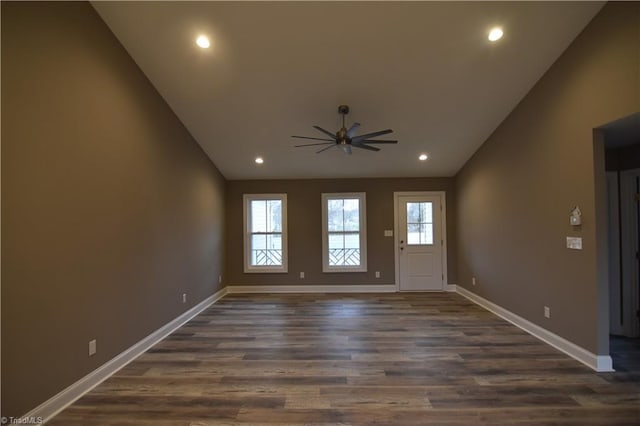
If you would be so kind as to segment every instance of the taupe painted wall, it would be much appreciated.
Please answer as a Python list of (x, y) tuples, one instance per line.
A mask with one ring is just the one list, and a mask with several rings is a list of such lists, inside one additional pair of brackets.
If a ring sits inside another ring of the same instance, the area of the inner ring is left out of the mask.
[[(224, 211), (224, 179), (88, 3), (32, 3), (2, 2), (2, 405), (2, 416), (21, 416), (216, 291), (222, 266)], [(88, 358), (88, 340), (97, 339), (98, 355)], [(181, 293), (188, 293), (188, 304), (181, 304)]]
[[(452, 203), (455, 198), (454, 178), (406, 178), (386, 179), (337, 179), (241, 181), (228, 181), (226, 191), (227, 255), (225, 274), (225, 283), (232, 285), (256, 285), (389, 284), (395, 283), (394, 255), (394, 237), (384, 237), (384, 229), (394, 229), (393, 191), (446, 191), (447, 209), (448, 269), (448, 283), (456, 283), (455, 248), (455, 211)], [(322, 273), (322, 245), (321, 196), (322, 192), (366, 192), (367, 212), (367, 253), (368, 273)], [(289, 272), (285, 274), (244, 274), (243, 269), (243, 197), (244, 193), (287, 193), (288, 225)], [(381, 278), (375, 279), (375, 271), (381, 271)], [(298, 278), (301, 271), (305, 271), (305, 279)]]
[[(598, 333), (599, 317), (605, 318), (606, 296), (598, 279), (606, 265), (606, 241), (604, 256), (598, 259), (596, 233), (597, 207), (602, 212), (594, 190), (596, 179), (604, 179), (604, 159), (601, 145), (594, 155), (594, 128), (640, 111), (640, 3), (608, 3), (457, 175), (458, 284), (555, 333), (595, 353), (606, 354), (606, 329), (602, 319)], [(583, 222), (581, 229), (575, 230), (569, 225), (569, 213), (575, 205), (581, 206)], [(571, 251), (565, 248), (565, 236), (582, 236), (584, 251)], [(551, 319), (543, 317), (543, 305), (551, 307)], [(471, 286), (472, 275), (479, 279), (476, 287)]]

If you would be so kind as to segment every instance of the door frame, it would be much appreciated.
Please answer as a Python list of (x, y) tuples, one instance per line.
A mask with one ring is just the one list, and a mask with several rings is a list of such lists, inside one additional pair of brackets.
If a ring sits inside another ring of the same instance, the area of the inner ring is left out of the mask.
[(443, 284), (442, 291), (448, 291), (447, 251), (446, 215), (446, 191), (399, 191), (394, 193), (394, 256), (395, 284), (396, 292), (400, 291), (399, 282), (400, 284), (399, 258), (400, 254), (399, 247), (399, 198), (402, 196), (410, 196), (439, 197), (441, 209), (440, 220), (442, 243), (442, 262)]

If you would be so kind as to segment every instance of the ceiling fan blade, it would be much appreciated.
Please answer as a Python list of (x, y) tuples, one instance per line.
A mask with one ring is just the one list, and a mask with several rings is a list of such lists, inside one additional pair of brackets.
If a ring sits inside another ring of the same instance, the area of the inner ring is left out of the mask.
[(336, 143), (334, 142), (322, 142), (320, 143), (311, 143), (299, 145), (294, 145), (294, 147), (305, 147), (309, 146), (328, 145), (333, 145)]
[(387, 130), (383, 130), (367, 134), (357, 136), (352, 138), (352, 141), (363, 141), (363, 140), (386, 134), (392, 133), (394, 131), (391, 129), (385, 129)]
[(346, 135), (348, 138), (352, 138), (357, 130), (360, 126), (360, 123), (356, 122), (355, 121), (347, 131)]
[(334, 141), (334, 139), (319, 138), (313, 137), (299, 136), (293, 135), (295, 136), (291, 136), (292, 138), (309, 139), (313, 140), (330, 141)]
[(330, 137), (333, 139), (331, 140), (336, 140), (337, 138), (337, 136), (331, 132), (328, 131), (316, 125), (312, 126), (312, 127), (324, 133)]
[(335, 146), (336, 146), (336, 144), (332, 144), (316, 152), (316, 154), (318, 154), (331, 148)]
[(396, 140), (373, 140), (365, 139), (367, 140), (361, 140), (356, 142), (359, 143), (378, 144), (396, 144), (399, 142)]
[(372, 151), (380, 151), (380, 149), (378, 148), (363, 144), (359, 143), (360, 144), (352, 144), (353, 147), (364, 149)]

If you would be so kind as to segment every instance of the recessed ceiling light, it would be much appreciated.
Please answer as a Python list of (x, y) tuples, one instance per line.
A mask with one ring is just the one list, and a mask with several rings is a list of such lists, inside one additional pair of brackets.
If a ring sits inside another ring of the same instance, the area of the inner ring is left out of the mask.
[(209, 38), (203, 35), (200, 35), (196, 40), (196, 44), (200, 47), (204, 49), (208, 48), (210, 47), (210, 43)]
[(499, 40), (503, 35), (503, 30), (499, 27), (495, 27), (490, 30), (488, 37), (489, 40), (493, 42)]
[(420, 162), (421, 161), (424, 161), (428, 159), (428, 155), (426, 154), (421, 154), (419, 157)]
[(259, 164), (263, 164), (264, 162), (263, 158), (261, 157), (256, 157), (255, 160), (256, 163)]

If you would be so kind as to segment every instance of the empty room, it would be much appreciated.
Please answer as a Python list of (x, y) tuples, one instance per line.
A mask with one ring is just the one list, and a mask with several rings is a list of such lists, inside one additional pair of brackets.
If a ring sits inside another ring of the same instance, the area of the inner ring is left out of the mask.
[(206, 426), (210, 425), (525, 424), (640, 425), (640, 2), (165, 1), (1, 2), (1, 424)]

